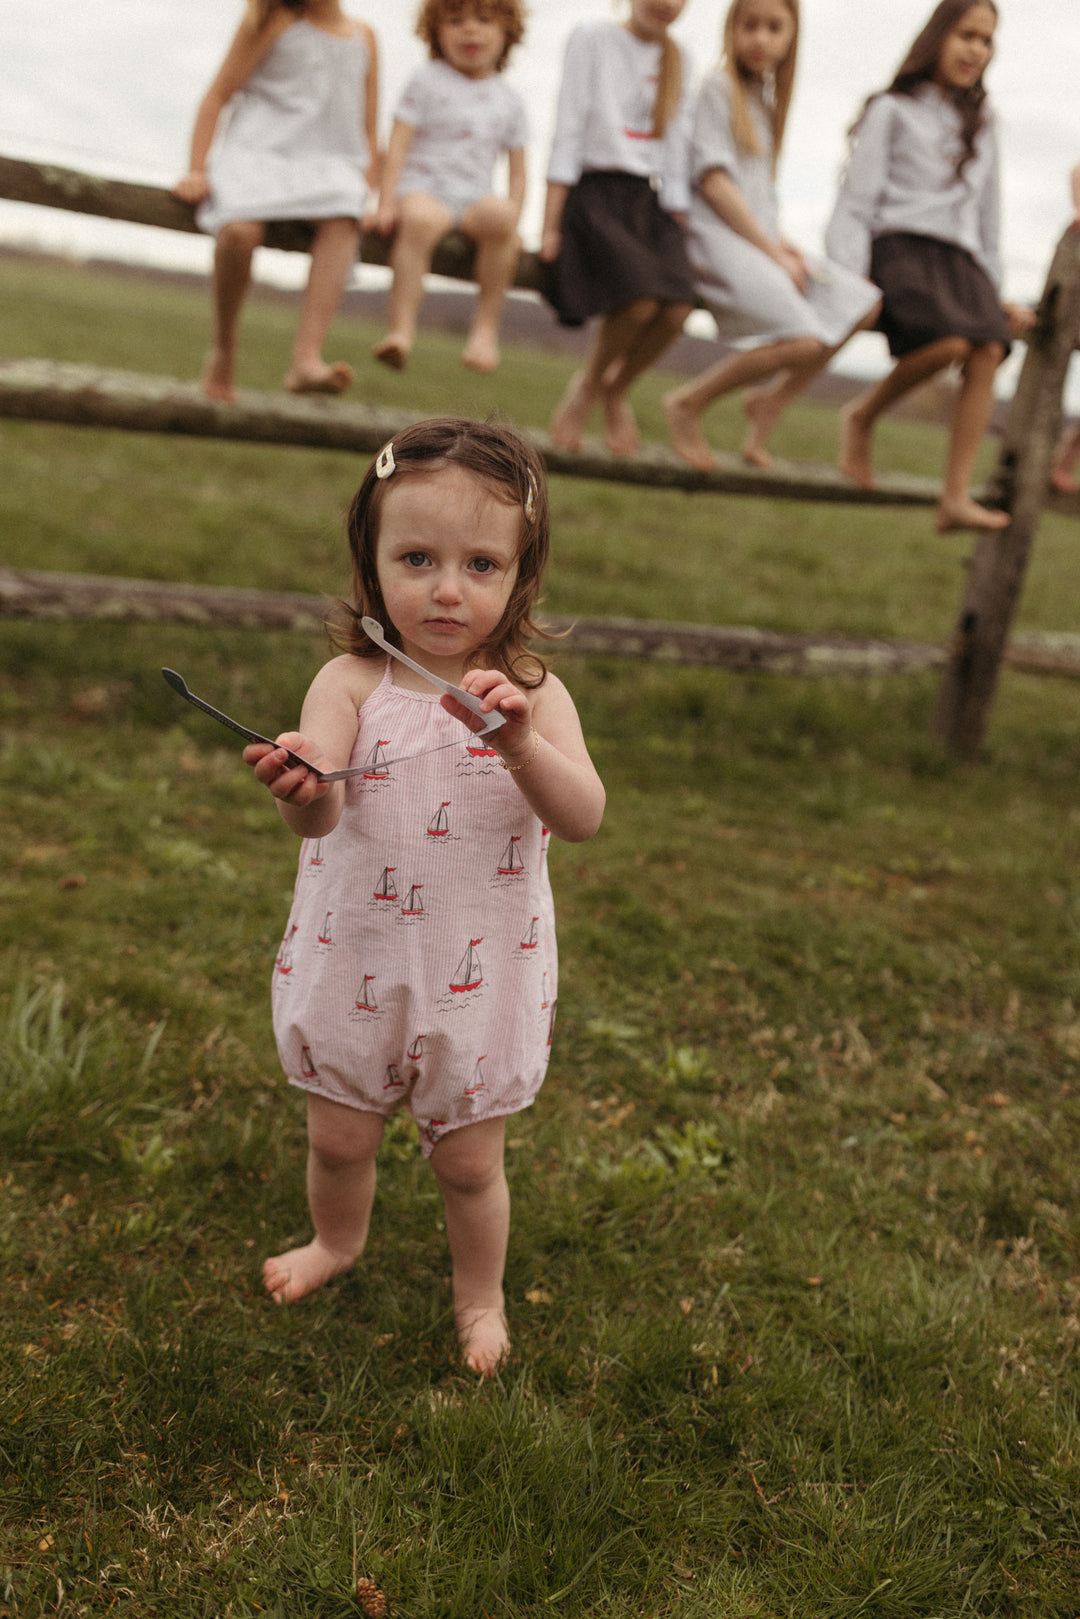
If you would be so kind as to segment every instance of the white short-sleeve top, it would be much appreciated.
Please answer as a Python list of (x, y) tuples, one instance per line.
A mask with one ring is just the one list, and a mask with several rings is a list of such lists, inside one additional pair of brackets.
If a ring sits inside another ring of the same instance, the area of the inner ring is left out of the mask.
[(395, 118), (415, 130), (398, 187), (399, 194), (420, 191), (472, 201), (491, 193), (496, 162), (503, 153), (525, 147), (528, 137), (527, 117), (520, 94), (497, 73), (477, 80), (459, 72), (442, 59), (428, 61), (409, 79), (395, 112)]

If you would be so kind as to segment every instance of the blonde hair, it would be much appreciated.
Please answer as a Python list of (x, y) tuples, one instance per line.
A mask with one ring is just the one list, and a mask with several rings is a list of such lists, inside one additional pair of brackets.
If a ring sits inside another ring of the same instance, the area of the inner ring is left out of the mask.
[[(735, 46), (735, 29), (738, 18), (748, 0), (733, 0), (726, 17), (723, 32), (723, 67), (730, 82), (732, 94), (732, 131), (737, 151), (762, 156), (760, 142), (751, 111), (746, 79), (737, 61)], [(775, 72), (771, 107), (767, 108), (772, 134), (772, 166), (774, 175), (779, 158), (793, 90), (799, 31), (799, 0), (782, 0), (793, 20), (794, 30), (789, 50)]]
[(442, 59), (443, 54), (438, 40), (438, 30), (446, 20), (456, 18), (467, 10), (474, 10), (498, 22), (504, 30), (505, 42), (503, 51), (496, 65), (496, 71), (502, 71), (514, 46), (521, 42), (525, 31), (525, 9), (523, 0), (423, 0), (417, 18), (415, 33), (428, 47), (432, 59)]
[(654, 109), (652, 134), (655, 139), (662, 138), (678, 106), (682, 91), (682, 61), (678, 45), (666, 33), (661, 43), (661, 58)]
[(261, 30), (269, 21), (276, 11), (283, 8), (299, 13), (304, 11), (307, 0), (247, 0), (247, 20), (256, 31)]

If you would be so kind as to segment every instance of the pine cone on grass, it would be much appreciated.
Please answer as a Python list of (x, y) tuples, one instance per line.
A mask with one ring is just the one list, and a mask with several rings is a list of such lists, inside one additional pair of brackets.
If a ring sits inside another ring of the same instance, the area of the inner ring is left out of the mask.
[(383, 1619), (387, 1611), (387, 1605), (385, 1595), (372, 1579), (362, 1577), (357, 1581), (356, 1597), (365, 1619)]

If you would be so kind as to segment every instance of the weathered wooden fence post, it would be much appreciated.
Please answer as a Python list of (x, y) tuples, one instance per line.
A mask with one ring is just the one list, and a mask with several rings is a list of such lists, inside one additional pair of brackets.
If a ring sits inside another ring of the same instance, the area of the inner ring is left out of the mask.
[(967, 758), (977, 753), (983, 741), (1009, 630), (1022, 590), (1028, 559), (1037, 528), (1061, 421), (1061, 401), (1067, 367), (1080, 327), (1080, 230), (1069, 229), (1059, 243), (1051, 265), (1010, 412), (999, 457), (988, 491), (990, 502), (1010, 512), (1012, 521), (1006, 530), (980, 532), (970, 561), (966, 589), (930, 728), (954, 753)]

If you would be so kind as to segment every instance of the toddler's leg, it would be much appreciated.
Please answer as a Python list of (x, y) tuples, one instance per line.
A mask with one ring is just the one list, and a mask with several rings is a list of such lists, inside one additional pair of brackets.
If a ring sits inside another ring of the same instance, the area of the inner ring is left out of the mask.
[(308, 1198), (315, 1234), (309, 1244), (265, 1260), (263, 1271), (264, 1286), (279, 1304), (293, 1302), (318, 1288), (353, 1264), (365, 1247), (375, 1187), (375, 1161), (384, 1126), (383, 1116), (349, 1107), (310, 1093), (308, 1099)]
[(354, 377), (353, 369), (344, 362), (326, 363), (321, 350), (339, 305), (347, 279), (357, 256), (359, 244), (359, 226), (356, 220), (342, 217), (318, 221), (311, 250), (311, 264), (285, 385), (290, 392), (339, 394), (350, 386)]
[(203, 391), (209, 398), (229, 402), (236, 402), (234, 385), (240, 313), (250, 283), (252, 259), (255, 249), (264, 239), (265, 225), (256, 221), (233, 221), (222, 226), (215, 241), (213, 289), (214, 305), (214, 325), (213, 346), (206, 357), (202, 378)]
[(840, 413), (840, 470), (863, 488), (874, 489), (875, 481), (872, 459), (872, 435), (878, 416), (907, 393), (949, 365), (964, 363), (972, 347), (964, 338), (948, 337), (937, 340), (900, 358), (891, 372), (843, 408)]
[(434, 1148), (430, 1160), (443, 1194), (448, 1239), (452, 1257), (454, 1305), (458, 1336), (466, 1363), (472, 1370), (491, 1376), (510, 1347), (502, 1288), (509, 1228), (509, 1195), (503, 1167), (505, 1120), (499, 1117), (449, 1131)]
[(964, 365), (961, 391), (954, 410), (942, 497), (936, 512), (935, 526), (939, 532), (965, 528), (1002, 530), (1011, 520), (1006, 512), (985, 507), (972, 498), (970, 490), (976, 456), (992, 412), (994, 376), (1004, 357), (1004, 346), (996, 341), (973, 348)]
[(373, 350), (374, 358), (394, 369), (403, 369), (407, 362), (415, 336), (417, 319), (424, 292), (423, 282), (436, 244), (453, 227), (453, 216), (449, 208), (437, 199), (424, 193), (410, 193), (401, 199), (398, 224), (391, 256), (391, 265), (394, 277), (388, 299), (389, 331)]
[(461, 230), (477, 243), (475, 274), (478, 285), (477, 303), (469, 336), (462, 358), (463, 364), (472, 369), (484, 372), (494, 371), (499, 362), (499, 326), (507, 292), (513, 280), (520, 245), (517, 230), (517, 213), (508, 199), (488, 197), (472, 205), (462, 216)]

